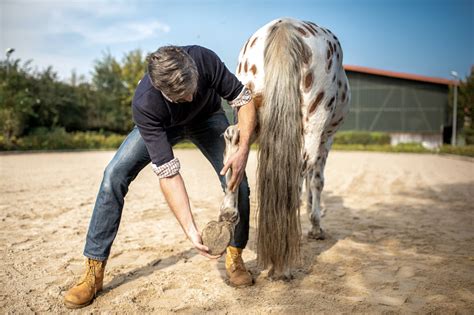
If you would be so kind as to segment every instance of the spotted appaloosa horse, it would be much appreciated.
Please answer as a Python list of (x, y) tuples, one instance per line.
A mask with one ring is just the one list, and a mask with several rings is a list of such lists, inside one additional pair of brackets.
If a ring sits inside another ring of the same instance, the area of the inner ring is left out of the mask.
[[(257, 110), (258, 120), (257, 133), (259, 145), (257, 181), (258, 205), (258, 227), (257, 248), (258, 260), (264, 267), (271, 266), (269, 274), (278, 277), (291, 277), (290, 269), (298, 260), (301, 234), (299, 218), (299, 210), (303, 182), (306, 181), (307, 200), (306, 205), (308, 214), (312, 227), (308, 234), (309, 238), (324, 239), (324, 234), (320, 223), (321, 213), (320, 198), (324, 183), (324, 169), (328, 153), (331, 147), (334, 135), (348, 111), (350, 92), (347, 78), (342, 65), (343, 53), (337, 37), (330, 31), (313, 23), (289, 18), (283, 18), (272, 21), (261, 28), (247, 40), (240, 53), (237, 76), (251, 92)], [(225, 161), (229, 156), (229, 152), (235, 152), (238, 139), (238, 131), (236, 126), (231, 126), (225, 133), (227, 152), (224, 156)], [(233, 204), (237, 214), (237, 192), (226, 191), (226, 205)]]

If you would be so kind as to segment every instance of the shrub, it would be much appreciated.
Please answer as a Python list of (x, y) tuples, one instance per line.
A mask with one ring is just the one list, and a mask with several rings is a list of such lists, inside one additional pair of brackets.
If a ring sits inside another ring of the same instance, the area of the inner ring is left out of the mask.
[(17, 139), (13, 139), (12, 144), (8, 146), (4, 141), (2, 136), (0, 139), (0, 150), (60, 150), (83, 149), (114, 149), (118, 148), (126, 136), (115, 134), (105, 134), (101, 132), (93, 132), (89, 131), (85, 132), (80, 132), (68, 133), (62, 128), (56, 128), (51, 130), (41, 127), (32, 131), (32, 133), (24, 137)]
[(465, 128), (464, 130), (464, 134), (467, 146), (468, 145), (474, 145), (474, 129), (470, 128)]
[(404, 144), (400, 144), (396, 146), (392, 146), (388, 144), (371, 144), (367, 145), (359, 144), (335, 144), (331, 147), (335, 150), (348, 151), (362, 151), (385, 152), (392, 152), (423, 153), (434, 153), (426, 149), (420, 144), (416, 143), (406, 143)]
[(334, 144), (341, 144), (350, 145), (354, 144), (371, 145), (379, 145), (390, 144), (390, 135), (386, 133), (380, 132), (372, 132), (350, 131), (342, 131), (335, 134), (334, 139)]
[(461, 155), (465, 156), (474, 157), (474, 145), (459, 146), (455, 146), (455, 147), (448, 145), (446, 145), (441, 147), (439, 151), (440, 153), (451, 154)]

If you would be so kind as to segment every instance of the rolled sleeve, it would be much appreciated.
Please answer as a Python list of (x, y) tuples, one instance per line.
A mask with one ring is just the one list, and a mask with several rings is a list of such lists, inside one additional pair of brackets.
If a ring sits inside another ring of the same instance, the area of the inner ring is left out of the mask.
[(180, 164), (179, 159), (175, 158), (170, 161), (162, 165), (158, 166), (152, 162), (152, 166), (153, 170), (159, 178), (164, 178), (171, 177), (179, 173), (180, 168)]
[(245, 87), (244, 86), (242, 90), (240, 93), (234, 100), (230, 101), (229, 100), (229, 105), (234, 108), (238, 108), (248, 103), (252, 100), (252, 96), (250, 90)]

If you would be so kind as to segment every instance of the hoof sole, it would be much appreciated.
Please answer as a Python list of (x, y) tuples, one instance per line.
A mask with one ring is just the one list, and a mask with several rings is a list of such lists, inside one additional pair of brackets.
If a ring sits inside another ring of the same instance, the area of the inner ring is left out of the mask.
[(232, 238), (232, 231), (228, 223), (224, 222), (210, 221), (202, 231), (202, 238), (203, 244), (209, 248), (209, 254), (214, 255), (219, 255), (224, 253)]

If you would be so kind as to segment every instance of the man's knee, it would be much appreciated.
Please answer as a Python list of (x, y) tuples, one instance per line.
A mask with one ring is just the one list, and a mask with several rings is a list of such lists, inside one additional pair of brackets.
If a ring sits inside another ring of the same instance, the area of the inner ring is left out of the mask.
[(107, 190), (108, 189), (112, 190), (119, 187), (124, 186), (128, 186), (128, 182), (127, 179), (129, 176), (128, 171), (116, 163), (111, 162), (104, 171), (103, 178), (103, 189)]

